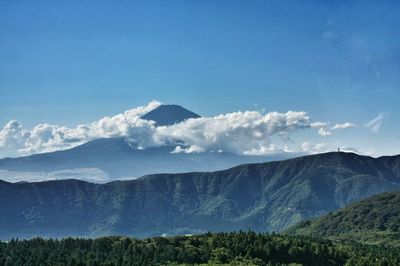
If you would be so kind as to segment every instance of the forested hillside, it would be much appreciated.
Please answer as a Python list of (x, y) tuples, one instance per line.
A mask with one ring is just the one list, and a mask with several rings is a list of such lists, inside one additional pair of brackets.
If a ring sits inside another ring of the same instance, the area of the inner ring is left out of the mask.
[(139, 237), (196, 233), (240, 230), (271, 231), (279, 231), (304, 219), (318, 216), (345, 206), (347, 204), (378, 193), (400, 189), (400, 156), (392, 157), (372, 158), (349, 153), (327, 153), (282, 161), (258, 164), (241, 165), (224, 171), (175, 174), (162, 174), (147, 176), (135, 180), (96, 184), (75, 180), (66, 180), (31, 183), (14, 183), (0, 182), (0, 213), (7, 213), (0, 217), (0, 239), (9, 239), (15, 237), (32, 237), (39, 236), (50, 237), (124, 235)]
[(365, 243), (387, 245), (393, 245), (400, 246), (400, 192), (380, 194), (350, 205), (340, 210), (310, 221), (303, 221), (287, 231), (294, 234), (329, 238), (335, 240), (357, 241)]
[(253, 232), (239, 232), (237, 233), (229, 233), (207, 234), (195, 236), (183, 236), (168, 238), (160, 237), (142, 240), (123, 237), (111, 237), (95, 239), (82, 239), (46, 240), (38, 238), (30, 240), (13, 240), (8, 243), (0, 243), (0, 264), (5, 266), (14, 265), (137, 265), (165, 265), (196, 264), (217, 265), (221, 264), (238, 265), (314, 265), (318, 266), (343, 265), (400, 265), (400, 249), (355, 245), (340, 245), (327, 241), (309, 238), (279, 235), (257, 234)]

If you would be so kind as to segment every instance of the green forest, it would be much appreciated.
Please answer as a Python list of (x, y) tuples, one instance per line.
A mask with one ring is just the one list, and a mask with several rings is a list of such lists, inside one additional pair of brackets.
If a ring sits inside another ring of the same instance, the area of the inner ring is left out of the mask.
[(387, 247), (358, 244), (346, 244), (309, 237), (247, 232), (241, 232), (227, 233), (208, 233), (200, 235), (190, 236), (160, 237), (141, 239), (122, 237), (105, 237), (96, 239), (68, 238), (60, 240), (36, 238), (29, 240), (20, 240), (16, 239), (0, 243), (0, 265), (119, 265), (326, 265), (400, 265), (400, 249), (395, 247)]
[(371, 244), (400, 247), (400, 192), (395, 192), (391, 193), (383, 193), (349, 205), (347, 207), (312, 220), (304, 221), (286, 230), (287, 233), (298, 235), (302, 235), (323, 238), (327, 238), (334, 241), (343, 241), (341, 242), (355, 241), (366, 244)]

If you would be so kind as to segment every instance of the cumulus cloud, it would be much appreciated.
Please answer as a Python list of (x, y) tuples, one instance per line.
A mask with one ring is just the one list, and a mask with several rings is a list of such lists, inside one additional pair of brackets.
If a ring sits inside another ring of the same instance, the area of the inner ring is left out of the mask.
[(305, 153), (309, 153), (313, 154), (326, 152), (331, 151), (329, 144), (325, 143), (314, 143), (310, 142), (306, 141), (308, 142), (303, 142), (300, 147), (300, 151)]
[(322, 136), (328, 136), (332, 134), (332, 132), (327, 129), (329, 123), (325, 122), (314, 122), (309, 125), (313, 128), (317, 128), (318, 130), (318, 134)]
[(186, 148), (179, 145), (175, 147), (175, 149), (171, 152), (174, 153), (201, 153), (205, 151), (203, 148), (197, 145), (192, 145)]
[(331, 128), (332, 130), (347, 129), (356, 127), (356, 125), (352, 123), (348, 122), (340, 124), (336, 124)]
[(322, 136), (328, 136), (332, 135), (332, 131), (344, 129), (347, 129), (356, 127), (356, 125), (352, 123), (348, 122), (344, 123), (339, 123), (328, 129), (329, 123), (325, 122), (314, 122), (309, 125), (313, 128), (317, 128), (318, 130), (318, 134)]
[(384, 114), (381, 113), (376, 117), (371, 120), (365, 124), (365, 127), (371, 130), (371, 132), (376, 133), (378, 133), (381, 127), (385, 117)]
[(12, 150), (16, 147), (23, 145), (25, 141), (29, 138), (29, 133), (23, 129), (22, 125), (17, 121), (15, 120), (10, 120), (12, 121), (8, 122), (0, 132), (0, 147), (5, 150)]
[(221, 115), (213, 117), (208, 117), (193, 119), (188, 119), (187, 121), (170, 126), (157, 127), (154, 138), (157, 143), (171, 143), (182, 142), (187, 146), (191, 147), (195, 145), (207, 151), (211, 151), (215, 152), (221, 150), (225, 152), (244, 154), (248, 154), (252, 153), (256, 150), (268, 150), (271, 144), (270, 137), (275, 135), (285, 140), (289, 139), (290, 134), (298, 130), (306, 129), (310, 127), (310, 119), (306, 112), (294, 112), (290, 111), (286, 113), (273, 112), (263, 115), (258, 112), (246, 111), (248, 112), (238, 112)]
[(148, 105), (135, 108), (111, 117), (107, 116), (97, 121), (91, 123), (78, 125), (76, 128), (69, 128), (61, 126), (46, 124), (40, 124), (29, 130), (24, 129), (18, 121), (12, 120), (0, 131), (0, 152), (8, 156), (17, 156), (43, 152), (47, 152), (74, 147), (87, 141), (99, 138), (105, 138), (123, 136), (130, 136), (132, 142), (137, 142), (146, 145), (150, 145), (146, 141), (151, 140), (146, 136), (151, 136), (155, 130), (154, 122), (140, 119), (141, 116), (158, 107), (162, 103), (155, 101), (151, 101)]
[[(74, 128), (70, 128), (54, 125), (40, 124), (29, 130), (24, 129), (20, 123), (14, 120), (9, 122), (0, 132), (0, 155), (17, 156), (52, 151), (74, 147), (87, 141), (99, 138), (108, 138), (124, 136), (133, 148), (140, 149), (167, 145), (177, 147), (171, 152), (176, 153), (227, 152), (236, 154), (257, 155), (263, 155), (286, 150), (290, 148), (279, 149), (271, 139), (278, 138), (285, 143), (289, 141), (293, 133), (311, 128), (318, 128), (319, 135), (330, 135), (327, 122), (312, 122), (308, 114), (302, 111), (297, 112), (291, 111), (285, 113), (273, 112), (264, 114), (254, 111), (236, 112), (209, 117), (193, 118), (171, 126), (158, 126), (152, 121), (145, 120), (140, 117), (162, 104), (154, 100), (147, 105), (136, 108), (114, 116), (106, 117), (91, 123), (79, 125)], [(315, 150), (316, 148), (311, 149), (310, 145), (305, 145), (304, 150)]]
[(332, 132), (327, 130), (328, 129), (321, 127), (323, 128), (319, 128), (318, 133), (319, 134), (322, 136), (328, 136), (332, 134)]

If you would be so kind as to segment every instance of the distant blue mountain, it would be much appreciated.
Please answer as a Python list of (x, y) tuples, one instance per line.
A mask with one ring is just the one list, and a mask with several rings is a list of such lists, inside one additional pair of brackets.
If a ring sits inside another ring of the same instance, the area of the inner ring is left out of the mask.
[[(6, 158), (0, 160), (0, 169), (11, 171), (38, 172), (49, 172), (70, 169), (80, 169), (95, 168), (104, 171), (109, 177), (107, 181), (125, 178), (134, 178), (149, 174), (160, 173), (172, 173), (198, 171), (211, 171), (229, 168), (238, 164), (269, 161), (273, 159), (281, 159), (285, 156), (278, 157), (252, 156), (238, 155), (227, 153), (199, 153), (195, 154), (175, 153), (171, 153), (175, 147), (169, 146), (149, 148), (143, 150), (133, 149), (124, 137), (119, 138), (101, 139), (91, 141), (77, 147), (71, 149), (16, 158)], [(78, 173), (74, 176), (69, 176), (67, 178), (88, 179)], [(0, 174), (0, 179), (3, 179)]]
[[(168, 146), (149, 148), (142, 150), (138, 150), (129, 143), (125, 137), (101, 139), (91, 141), (71, 149), (16, 158), (8, 158), (0, 159), (0, 170), (15, 171), (15, 180), (22, 180), (19, 176), (21, 171), (27, 172), (46, 173), (68, 169), (86, 169), (90, 168), (99, 169), (109, 176), (106, 181), (125, 178), (134, 178), (149, 174), (160, 173), (172, 173), (198, 171), (213, 171), (227, 168), (246, 163), (255, 163), (287, 158), (290, 156), (274, 156), (276, 157), (238, 155), (227, 153), (201, 153), (195, 154), (171, 153), (175, 148), (175, 146)], [(142, 119), (150, 119), (154, 121), (159, 125), (169, 125), (183, 121), (189, 118), (195, 118), (200, 116), (180, 106), (174, 105), (162, 105), (143, 116)], [(89, 178), (77, 171), (73, 176), (69, 175), (65, 177), (94, 181), (97, 179)], [(0, 179), (13, 180), (2, 177), (0, 172)]]
[(181, 106), (177, 105), (162, 105), (157, 108), (149, 112), (143, 116), (142, 115), (142, 119), (151, 120), (155, 121), (158, 126), (173, 125), (173, 124), (181, 122), (190, 118), (198, 118), (201, 116), (197, 114), (186, 109)]

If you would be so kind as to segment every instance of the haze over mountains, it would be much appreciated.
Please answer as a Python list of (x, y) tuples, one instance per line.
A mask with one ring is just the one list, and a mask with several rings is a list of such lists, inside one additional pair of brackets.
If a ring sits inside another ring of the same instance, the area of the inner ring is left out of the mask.
[[(116, 138), (105, 138), (93, 140), (71, 149), (33, 155), (24, 157), (0, 159), (0, 179), (12, 182), (23, 181), (36, 181), (73, 178), (96, 182), (105, 182), (118, 179), (132, 179), (148, 174), (161, 173), (173, 173), (193, 171), (213, 171), (235, 166), (239, 164), (261, 162), (293, 157), (297, 153), (271, 156), (254, 156), (240, 155), (227, 152), (206, 152), (198, 153), (176, 152), (176, 143), (159, 147), (139, 148), (127, 137), (118, 137)], [(154, 121), (157, 126), (168, 126), (176, 124), (191, 118), (199, 118), (200, 116), (178, 105), (160, 105), (140, 118)], [(181, 149), (186, 148), (182, 144)]]
[(130, 235), (140, 237), (204, 232), (209, 231), (253, 230), (260, 231), (280, 231), (302, 220), (320, 215), (343, 207), (347, 204), (378, 193), (400, 189), (400, 156), (374, 158), (348, 153), (337, 152), (302, 157), (274, 162), (242, 165), (226, 170), (214, 172), (197, 172), (178, 174), (160, 174), (146, 176), (135, 180), (96, 184), (75, 180), (65, 180), (31, 183), (16, 183), (0, 182), (0, 213), (8, 214), (0, 217), (0, 238), (43, 236), (59, 237), (70, 236)]

